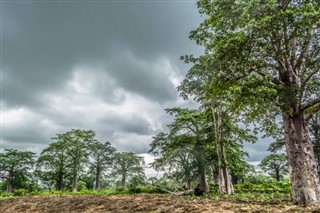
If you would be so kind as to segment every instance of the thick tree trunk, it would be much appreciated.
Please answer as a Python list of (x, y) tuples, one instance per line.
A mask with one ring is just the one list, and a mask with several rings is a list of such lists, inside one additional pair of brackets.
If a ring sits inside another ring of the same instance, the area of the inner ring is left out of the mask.
[(221, 130), (221, 135), (218, 147), (220, 148), (218, 150), (219, 154), (218, 152), (219, 169), (219, 177), (218, 181), (219, 187), (219, 194), (233, 194), (234, 192), (233, 185), (231, 180), (231, 176), (230, 176), (228, 171), (226, 157), (225, 148), (225, 144), (223, 140), (223, 135)]
[(275, 170), (275, 174), (277, 182), (278, 181), (280, 181), (280, 170), (276, 169), (278, 170)]
[(191, 189), (191, 181), (192, 180), (188, 179), (186, 181), (185, 187), (187, 190)]
[(199, 183), (195, 189), (194, 190), (194, 194), (197, 196), (202, 196), (209, 191), (209, 188), (207, 183), (206, 178), (205, 172), (201, 172), (199, 175)]
[(209, 188), (206, 179), (206, 172), (205, 163), (204, 150), (202, 145), (199, 145), (199, 141), (195, 146), (195, 148), (197, 152), (197, 161), (198, 167), (199, 183), (197, 187), (198, 189), (198, 191), (194, 193), (198, 193), (198, 195), (202, 195), (208, 192), (209, 190)]
[(6, 191), (8, 193), (12, 193), (13, 189), (13, 175), (10, 171), (9, 173), (9, 176), (7, 180), (7, 184)]
[(59, 191), (63, 191), (63, 185), (64, 183), (63, 182), (64, 176), (61, 172), (58, 177), (56, 189)]
[(72, 181), (72, 192), (77, 192), (77, 172), (74, 171)]
[(98, 166), (97, 168), (95, 180), (95, 190), (100, 190), (100, 181), (101, 171), (99, 170), (101, 170)]
[(297, 204), (302, 204), (307, 205), (318, 204), (320, 195), (319, 182), (317, 175), (317, 164), (314, 157), (313, 149), (311, 140), (307, 129), (305, 120), (302, 113), (296, 113), (293, 115), (284, 114), (283, 118), (285, 130), (285, 142), (287, 151), (289, 168), (289, 173), (292, 185), (292, 190), (291, 188), (293, 202)]
[(216, 142), (218, 161), (218, 175), (219, 193), (222, 194), (233, 194), (234, 192), (233, 185), (231, 180), (231, 176), (229, 174), (227, 166), (227, 159), (225, 150), (224, 135), (225, 130), (224, 127), (223, 122), (224, 124), (222, 113), (219, 109), (215, 108), (213, 104), (212, 106), (212, 112), (213, 120), (215, 124), (215, 132)]
[(225, 167), (221, 167), (219, 170), (219, 194), (233, 194), (234, 192), (233, 183), (232, 185), (231, 177), (228, 172), (228, 169)]
[(122, 176), (121, 184), (125, 189), (126, 187), (126, 176), (124, 173)]

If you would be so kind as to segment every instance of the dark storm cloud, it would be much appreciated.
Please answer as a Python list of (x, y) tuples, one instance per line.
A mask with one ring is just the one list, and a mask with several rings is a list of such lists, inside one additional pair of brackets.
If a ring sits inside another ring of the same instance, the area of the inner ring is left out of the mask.
[(103, 129), (109, 129), (113, 131), (113, 132), (117, 132), (134, 133), (138, 135), (151, 135), (152, 131), (150, 123), (144, 118), (142, 116), (136, 115), (131, 116), (112, 113), (108, 114), (107, 114), (97, 121), (105, 128)]
[(5, 73), (3, 98), (8, 105), (16, 105), (33, 106), (44, 104), (39, 99), (40, 94), (59, 90), (72, 75), (72, 69), (76, 64), (104, 63), (108, 65), (110, 58), (118, 60), (113, 60), (113, 69), (105, 71), (117, 77), (118, 85), (153, 99), (157, 96), (161, 100), (173, 100), (175, 96), (173, 87), (165, 77), (161, 77), (159, 72), (153, 75), (154, 71), (133, 62), (126, 63), (126, 58), (121, 58), (122, 47), (128, 49), (139, 59), (151, 62), (164, 55), (177, 62), (180, 55), (191, 52), (195, 46), (186, 39), (190, 30), (197, 26), (199, 20), (194, 3), (187, 2), (183, 3), (153, 2), (85, 2), (37, 2), (3, 2), (3, 20), (4, 24), (3, 31), (3, 64)]
[(136, 58), (132, 53), (125, 53), (120, 59), (116, 59), (111, 62), (112, 76), (116, 79), (119, 86), (131, 92), (134, 92), (141, 95), (141, 94), (150, 99), (154, 101), (159, 101), (160, 103), (166, 101), (173, 101), (177, 99), (177, 94), (175, 86), (169, 81), (168, 76), (165, 69), (169, 69), (165, 65), (165, 61), (153, 61), (153, 63)]

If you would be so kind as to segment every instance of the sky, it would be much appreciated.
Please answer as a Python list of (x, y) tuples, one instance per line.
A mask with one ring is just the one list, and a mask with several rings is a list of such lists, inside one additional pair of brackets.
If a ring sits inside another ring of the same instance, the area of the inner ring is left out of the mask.
[[(6, 148), (32, 151), (38, 153), (50, 143), (54, 135), (76, 129), (94, 130), (99, 141), (109, 141), (120, 151), (131, 151), (145, 157), (147, 162), (151, 162), (153, 157), (147, 154), (153, 136), (166, 129), (172, 118), (164, 113), (164, 109), (174, 107), (196, 107), (196, 103), (181, 99), (176, 88), (191, 66), (180, 61), (180, 56), (188, 54), (201, 55), (204, 50), (188, 38), (190, 31), (196, 29), (203, 19), (198, 12), (195, 1), (163, 0), (98, 0), (80, 0), (55, 0), (1, 0), (1, 151)], [(254, 144), (244, 144), (251, 157), (247, 160), (256, 165), (267, 153), (266, 149), (269, 144), (265, 140)], [(149, 169), (148, 174), (155, 173)]]

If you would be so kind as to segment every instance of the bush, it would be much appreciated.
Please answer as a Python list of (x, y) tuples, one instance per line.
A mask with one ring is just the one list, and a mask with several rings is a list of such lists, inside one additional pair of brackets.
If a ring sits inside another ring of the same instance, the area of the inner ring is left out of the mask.
[(126, 190), (123, 186), (118, 186), (114, 189), (118, 192), (122, 192)]
[(13, 194), (15, 196), (23, 196), (27, 195), (28, 191), (25, 189), (16, 189)]
[(5, 198), (12, 197), (15, 195), (12, 193), (2, 193), (1, 192), (0, 197)]
[(214, 194), (219, 192), (219, 185), (214, 183), (209, 183), (209, 192)]
[(132, 187), (128, 189), (129, 193), (132, 194), (146, 193), (150, 194), (157, 193), (163, 193), (163, 191), (162, 190), (157, 188), (143, 187)]
[(88, 189), (86, 187), (86, 183), (82, 181), (78, 181), (77, 185), (77, 189), (78, 191), (82, 191)]
[(276, 182), (257, 184), (246, 182), (246, 183), (235, 185), (234, 188), (236, 193), (249, 193), (247, 192), (254, 193), (276, 193), (274, 192), (283, 193), (290, 193), (291, 189), (291, 184), (288, 182)]

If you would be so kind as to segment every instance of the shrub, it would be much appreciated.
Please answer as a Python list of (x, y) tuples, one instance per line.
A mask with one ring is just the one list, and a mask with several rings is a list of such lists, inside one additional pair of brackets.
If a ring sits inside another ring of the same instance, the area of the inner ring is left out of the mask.
[(255, 193), (253, 192), (260, 193), (276, 193), (274, 192), (283, 193), (290, 193), (291, 189), (291, 184), (288, 182), (272, 182), (259, 184), (255, 184), (247, 182), (246, 183), (235, 185), (234, 188), (236, 193), (249, 193), (247, 192)]
[(13, 197), (15, 195), (12, 193), (2, 193), (1, 192), (0, 197), (5, 198), (9, 197)]
[(28, 191), (25, 189), (16, 189), (13, 194), (15, 196), (23, 196), (27, 195)]

